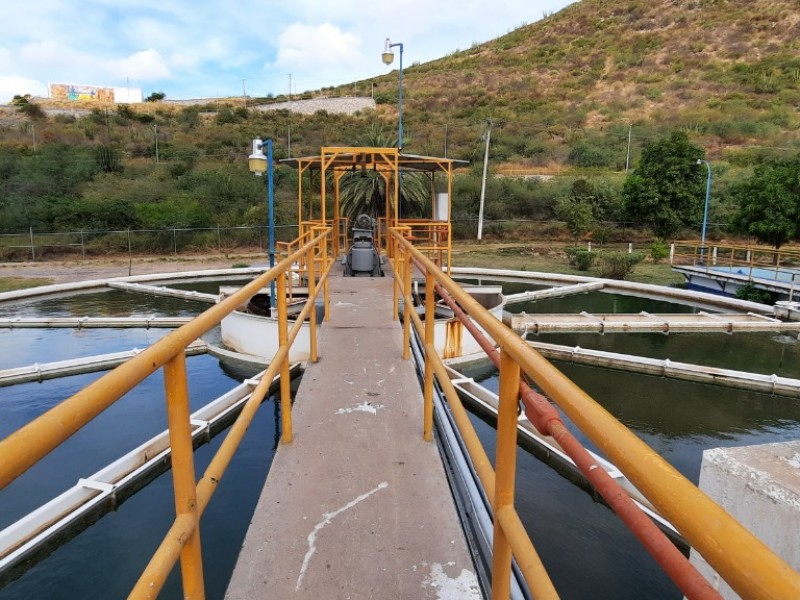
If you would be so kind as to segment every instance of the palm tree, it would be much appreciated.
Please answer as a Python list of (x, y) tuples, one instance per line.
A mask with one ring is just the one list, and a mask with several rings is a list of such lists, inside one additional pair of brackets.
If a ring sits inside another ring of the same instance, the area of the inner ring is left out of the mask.
[[(376, 171), (368, 170), (364, 171), (355, 171), (345, 174), (340, 181), (340, 211), (352, 221), (358, 214), (367, 214), (375, 218), (384, 216), (386, 194), (384, 178)], [(431, 192), (431, 184), (429, 179), (424, 173), (402, 173), (400, 180), (400, 205), (401, 213), (404, 217), (424, 215), (429, 203)], [(357, 139), (356, 145), (366, 147), (397, 147), (397, 137), (392, 137), (384, 132), (383, 125), (376, 123), (372, 123), (366, 133)]]

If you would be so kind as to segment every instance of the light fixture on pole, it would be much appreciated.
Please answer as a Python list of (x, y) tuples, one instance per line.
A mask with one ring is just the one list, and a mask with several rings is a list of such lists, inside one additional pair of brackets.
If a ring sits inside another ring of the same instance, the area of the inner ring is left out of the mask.
[(402, 151), (403, 143), (403, 118), (402, 111), (403, 89), (403, 43), (391, 43), (390, 38), (386, 37), (385, 46), (382, 58), (384, 64), (388, 65), (392, 64), (394, 58), (394, 54), (391, 49), (395, 47), (399, 47), (399, 81), (398, 104), (398, 149)]
[[(268, 138), (264, 141), (259, 138), (255, 138), (252, 143), (252, 152), (248, 159), (249, 165), (249, 170), (257, 176), (262, 176), (266, 171), (267, 175), (266, 181), (268, 212), (268, 229), (269, 262), (270, 270), (275, 266), (275, 236), (274, 213), (274, 192), (273, 169), (273, 147), (272, 140)], [(271, 313), (276, 304), (275, 280), (270, 281), (270, 301)]]
[(706, 191), (704, 208), (704, 212), (701, 235), (701, 245), (700, 250), (701, 262), (702, 264), (705, 250), (705, 245), (707, 225), (712, 176), (712, 170), (709, 162), (703, 159), (698, 159), (696, 165), (705, 164), (707, 171)]

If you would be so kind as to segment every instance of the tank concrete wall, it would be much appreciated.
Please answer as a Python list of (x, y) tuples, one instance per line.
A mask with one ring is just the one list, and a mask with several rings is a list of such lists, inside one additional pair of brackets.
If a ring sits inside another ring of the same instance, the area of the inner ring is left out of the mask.
[[(700, 488), (796, 570), (800, 569), (800, 441), (735, 448), (718, 448), (704, 451), (700, 477)], [(710, 582), (715, 585), (726, 600), (739, 599), (738, 595), (721, 579), (701, 556), (693, 550), (691, 554), (691, 561)]]

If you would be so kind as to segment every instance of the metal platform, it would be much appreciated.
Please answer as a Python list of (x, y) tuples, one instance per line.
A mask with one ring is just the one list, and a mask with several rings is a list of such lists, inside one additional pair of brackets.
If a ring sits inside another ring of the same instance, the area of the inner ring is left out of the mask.
[(436, 444), (422, 441), (422, 396), (412, 361), (402, 361), (402, 331), (398, 321), (392, 321), (392, 278), (342, 278), (340, 269), (330, 279), (331, 320), (319, 332), (320, 361), (308, 365), (294, 402), (294, 441), (278, 448), (226, 594), (228, 600), (256, 598), (440, 598), (448, 592), (459, 598), (482, 598), (479, 585)]

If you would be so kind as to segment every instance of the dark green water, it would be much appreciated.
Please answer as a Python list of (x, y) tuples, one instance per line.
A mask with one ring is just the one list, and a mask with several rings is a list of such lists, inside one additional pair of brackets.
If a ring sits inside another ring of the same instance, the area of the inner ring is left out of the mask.
[[(777, 397), (561, 363), (560, 368), (690, 479), (697, 480), (703, 449), (796, 439), (800, 431), (800, 402)], [(681, 595), (609, 510), (520, 449), (517, 494), (518, 510), (563, 598), (680, 599)], [(39, 598), (125, 598), (170, 524), (174, 513), (170, 473), (165, 474), (0, 591), (0, 600)], [(0, 528), (166, 427), (162, 377), (157, 373), (31, 470), (0, 493)], [(271, 460), (278, 433), (277, 407), (271, 400), (263, 406), (203, 518), (202, 537), (208, 597), (221, 599)], [(800, 343), (770, 335), (678, 334), (588, 334), (580, 336), (539, 336), (543, 341), (800, 377)], [(146, 346), (165, 334), (167, 330), (0, 330), (0, 369)], [(0, 315), (59, 316), (192, 315), (208, 307), (202, 303), (123, 292), (102, 292), (0, 307)], [(0, 439), (100, 376), (91, 374), (0, 389)], [(595, 312), (675, 312), (692, 310), (684, 306), (631, 297), (596, 293), (535, 303), (536, 312), (590, 311)], [(192, 407), (199, 407), (250, 375), (225, 366), (207, 355), (188, 359)], [(222, 436), (196, 451), (197, 471), (201, 472), (220, 443)], [(494, 451), (494, 429), (478, 418), (472, 419), (491, 456)], [(181, 598), (179, 578), (173, 574), (160, 598)], [(471, 373), (496, 388), (496, 378), (491, 370)], [(192, 288), (214, 293), (217, 284), (188, 285)], [(507, 294), (526, 288), (519, 284), (503, 284)]]

